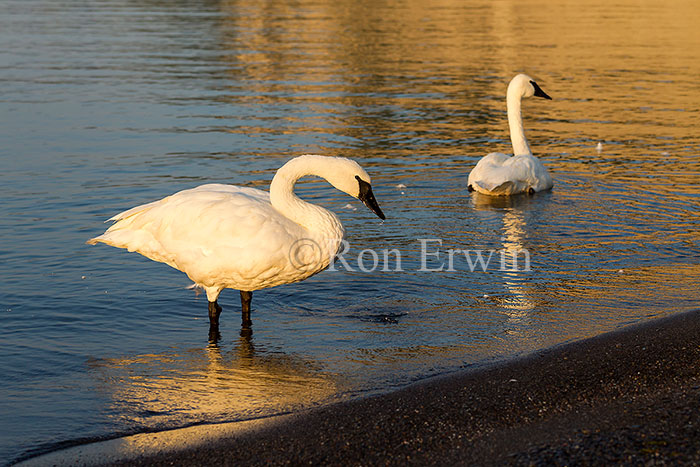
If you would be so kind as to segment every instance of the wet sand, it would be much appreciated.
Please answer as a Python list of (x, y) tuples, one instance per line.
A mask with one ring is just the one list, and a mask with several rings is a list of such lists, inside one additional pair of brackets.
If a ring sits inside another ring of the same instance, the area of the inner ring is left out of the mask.
[(691, 312), (660, 319), (590, 339), (545, 350), (529, 356), (464, 373), (434, 379), (385, 395), (340, 403), (284, 417), (273, 423), (263, 423), (254, 429), (203, 441), (200, 445), (153, 455), (147, 453), (113, 465), (171, 465), (358, 464), (557, 464), (646, 463), (657, 464), (700, 463), (700, 312)]

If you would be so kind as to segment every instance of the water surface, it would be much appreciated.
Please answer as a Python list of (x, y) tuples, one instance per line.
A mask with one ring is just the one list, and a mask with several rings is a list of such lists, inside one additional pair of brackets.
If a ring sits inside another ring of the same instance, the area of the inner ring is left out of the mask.
[[(423, 378), (589, 336), (662, 315), (700, 307), (700, 163), (699, 138), (700, 12), (693, 2), (677, 2), (673, 9), (653, 2), (588, 0), (564, 6), (535, 1), (311, 1), (41, 1), (0, 0), (0, 154), (2, 158), (0, 219), (1, 325), (0, 330), (0, 458), (8, 462), (75, 442), (205, 422), (244, 420), (400, 387)], [(346, 226), (351, 270), (327, 271), (301, 283), (254, 293), (252, 336), (241, 336), (238, 293), (223, 292), (222, 339), (216, 346), (207, 342), (206, 298), (189, 290), (185, 274), (115, 248), (86, 246), (83, 242), (106, 228), (102, 221), (127, 208), (206, 182), (231, 183), (267, 189), (275, 170), (291, 157), (307, 152), (356, 158), (372, 176), (375, 194), (388, 219), (383, 223), (357, 202), (316, 179), (298, 184), (299, 194), (338, 213)], [(550, 193), (498, 201), (466, 192), (466, 175), (480, 157), (491, 151), (509, 152), (504, 92), (509, 78), (525, 70), (555, 99), (524, 102), (525, 124), (532, 149), (550, 169), (556, 184)], [(455, 259), (454, 271), (438, 270), (448, 249), (497, 250), (527, 249), (531, 271), (505, 271), (496, 260), (483, 272)], [(363, 273), (355, 258), (363, 249), (398, 249), (403, 263)], [(421, 263), (421, 239), (429, 250), (444, 252)]]

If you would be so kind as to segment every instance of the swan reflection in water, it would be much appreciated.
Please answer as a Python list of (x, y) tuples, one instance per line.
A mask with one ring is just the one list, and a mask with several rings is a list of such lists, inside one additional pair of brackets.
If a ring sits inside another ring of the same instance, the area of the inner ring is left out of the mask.
[(529, 206), (536, 202), (532, 196), (524, 195), (501, 197), (494, 197), (475, 192), (471, 194), (474, 207), (478, 210), (485, 210), (503, 213), (503, 228), (501, 240), (502, 248), (506, 251), (505, 260), (499, 271), (502, 276), (503, 284), (507, 293), (503, 296), (493, 297), (508, 316), (508, 321), (513, 324), (523, 325), (527, 323), (531, 313), (537, 306), (536, 300), (526, 286), (530, 272), (525, 269), (530, 260), (528, 248), (526, 243), (527, 235), (527, 224), (525, 216)]
[(227, 350), (212, 342), (207, 347), (131, 357), (91, 361), (90, 368), (98, 382), (98, 390), (104, 392), (111, 401), (111, 411), (129, 431), (164, 429), (204, 422), (210, 423), (242, 420), (281, 413), (319, 403), (337, 394), (338, 389), (333, 376), (323, 373), (319, 364), (280, 352), (256, 349), (251, 332), (244, 329), (239, 339)]

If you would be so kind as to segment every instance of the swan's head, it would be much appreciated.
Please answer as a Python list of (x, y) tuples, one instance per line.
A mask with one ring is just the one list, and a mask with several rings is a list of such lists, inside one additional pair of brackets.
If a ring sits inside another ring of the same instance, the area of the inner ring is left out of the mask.
[(371, 178), (363, 168), (355, 161), (342, 157), (332, 157), (312, 155), (305, 155), (297, 158), (308, 164), (311, 169), (310, 172), (320, 176), (324, 178), (337, 189), (346, 193), (360, 200), (373, 212), (381, 219), (386, 219), (373, 194), (371, 186)]
[(374, 196), (371, 185), (371, 178), (367, 173), (359, 164), (352, 160), (340, 157), (335, 158), (338, 162), (338, 166), (337, 179), (334, 175), (333, 180), (328, 179), (330, 183), (338, 189), (345, 192), (361, 201), (383, 221), (385, 217)]
[(512, 94), (522, 98), (526, 98), (534, 96), (536, 97), (540, 97), (551, 100), (551, 97), (545, 93), (531, 77), (525, 74), (517, 74), (511, 81), (508, 87), (508, 96)]

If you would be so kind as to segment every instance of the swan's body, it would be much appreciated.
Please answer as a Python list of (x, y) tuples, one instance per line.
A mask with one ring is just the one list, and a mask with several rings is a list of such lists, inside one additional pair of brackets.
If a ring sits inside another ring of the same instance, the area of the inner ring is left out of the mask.
[(525, 192), (532, 193), (550, 189), (553, 185), (551, 177), (539, 159), (533, 156), (526, 138), (522, 122), (521, 99), (534, 96), (551, 99), (528, 75), (520, 74), (511, 79), (507, 92), (507, 109), (511, 140), (513, 148), (513, 157), (500, 153), (491, 153), (481, 159), (469, 175), (468, 182), (469, 191), (475, 190), (486, 195), (511, 195)]
[(532, 193), (550, 189), (553, 185), (551, 177), (539, 159), (530, 154), (526, 154), (510, 156), (502, 153), (491, 153), (482, 158), (469, 175), (468, 186), (473, 190), (489, 195), (504, 196), (527, 192)]
[(158, 201), (132, 208), (110, 219), (116, 222), (104, 234), (90, 240), (89, 244), (100, 242), (139, 253), (153, 260), (165, 263), (183, 272), (208, 294), (211, 327), (218, 327), (218, 316), (221, 310), (216, 300), (224, 288), (233, 288), (241, 291), (244, 319), (244, 324), (249, 324), (249, 308), (252, 291), (303, 280), (327, 268), (340, 247), (344, 229), (336, 215), (326, 209), (303, 201), (293, 193), (294, 183), (304, 175), (315, 175), (325, 178), (336, 188), (360, 199), (382, 219), (383, 215), (371, 191), (369, 175), (354, 161), (343, 158), (306, 155), (291, 160), (277, 171), (268, 193), (257, 189), (219, 184), (210, 184), (179, 192)]

